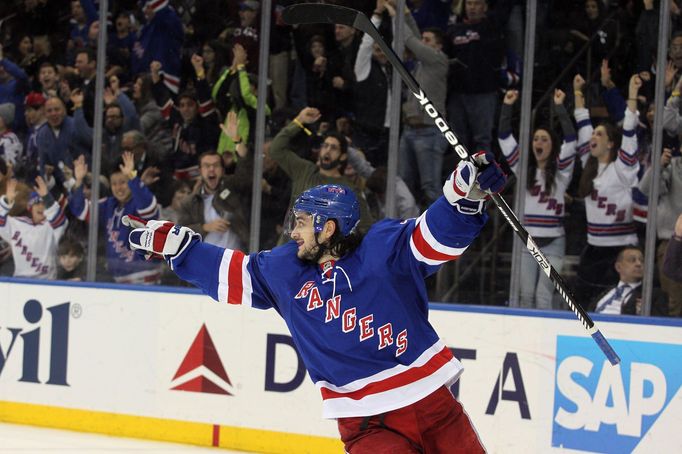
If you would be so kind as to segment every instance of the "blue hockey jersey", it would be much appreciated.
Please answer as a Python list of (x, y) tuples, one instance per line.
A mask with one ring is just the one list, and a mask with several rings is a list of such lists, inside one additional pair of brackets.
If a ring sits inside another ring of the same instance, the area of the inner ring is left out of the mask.
[[(128, 185), (131, 191), (131, 198), (122, 205), (115, 197), (110, 196), (99, 200), (98, 209), (98, 218), (105, 236), (106, 248), (107, 270), (118, 283), (135, 283), (156, 282), (159, 277), (159, 268), (155, 263), (146, 261), (131, 250), (127, 242), (129, 228), (121, 223), (122, 216), (130, 214), (146, 219), (158, 218), (159, 208), (155, 196), (142, 182), (138, 176), (128, 181)], [(72, 213), (80, 220), (89, 222), (90, 216), (90, 200), (85, 198), (82, 185), (69, 196), (69, 206)]]
[(466, 215), (459, 212), (442, 196), (418, 219), (381, 221), (372, 226), (357, 249), (338, 260), (315, 267), (296, 258), (297, 245), (293, 241), (269, 251), (246, 255), (242, 252), (219, 248), (196, 240), (174, 263), (176, 273), (221, 303), (242, 304), (261, 309), (273, 308), (284, 318), (311, 377), (323, 398), (323, 417), (332, 418), (375, 415), (410, 405), (458, 378), (463, 369), (428, 321), (428, 300), (424, 278), (436, 271), (440, 265), (461, 255), (478, 234), (487, 219), (485, 214)]

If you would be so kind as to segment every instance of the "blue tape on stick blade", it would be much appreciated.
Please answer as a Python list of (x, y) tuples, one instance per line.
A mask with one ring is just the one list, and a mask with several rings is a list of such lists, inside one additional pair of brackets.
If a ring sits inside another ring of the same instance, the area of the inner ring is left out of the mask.
[(615, 351), (608, 342), (601, 332), (598, 330), (591, 335), (595, 341), (607, 358), (612, 365), (616, 365), (620, 363), (620, 359)]

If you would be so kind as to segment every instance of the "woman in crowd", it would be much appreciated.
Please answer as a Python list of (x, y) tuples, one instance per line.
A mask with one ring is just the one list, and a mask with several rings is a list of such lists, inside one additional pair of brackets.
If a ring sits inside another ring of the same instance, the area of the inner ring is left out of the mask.
[(638, 145), (636, 127), (638, 122), (637, 99), (642, 81), (637, 73), (630, 78), (627, 106), (621, 133), (613, 124), (605, 123), (593, 128), (588, 111), (585, 107), (582, 89), (584, 81), (577, 76), (574, 84), (579, 150), (588, 150), (588, 152), (580, 152), (583, 168), (577, 196), (584, 198), (587, 218), (587, 244), (581, 255), (578, 270), (578, 285), (576, 289), (582, 301), (590, 301), (598, 294), (618, 280), (612, 265), (615, 261), (618, 253), (624, 245), (636, 245), (638, 240), (632, 214), (632, 189), (638, 182), (639, 162), (637, 156)]
[[(559, 271), (563, 264), (566, 240), (563, 222), (565, 211), (565, 192), (571, 180), (576, 154), (576, 133), (570, 118), (563, 104), (566, 94), (560, 90), (554, 90), (554, 108), (559, 120), (563, 134), (563, 142), (558, 140), (551, 128), (543, 126), (534, 130), (528, 162), (528, 171), (525, 192), (525, 209), (523, 215), (523, 224), (555, 268)], [(554, 291), (552, 282), (540, 273), (533, 257), (526, 251), (522, 258), (522, 274), (520, 293), (520, 306), (544, 309), (552, 309), (552, 299)], [(505, 95), (501, 111), (498, 138), (500, 146), (513, 172), (517, 172), (520, 154), (519, 146), (513, 135), (511, 123), (512, 107), (518, 98), (518, 90), (509, 90)]]

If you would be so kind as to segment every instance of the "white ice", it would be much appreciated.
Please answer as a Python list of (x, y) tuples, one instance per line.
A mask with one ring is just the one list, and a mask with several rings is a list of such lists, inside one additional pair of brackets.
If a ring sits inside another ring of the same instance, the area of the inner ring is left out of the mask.
[(213, 448), (127, 438), (121, 438), (104, 435), (37, 427), (31, 426), (0, 423), (0, 454), (34, 454), (73, 453), (78, 454), (155, 453), (159, 454), (168, 453), (206, 453), (210, 452), (217, 454), (242, 452)]

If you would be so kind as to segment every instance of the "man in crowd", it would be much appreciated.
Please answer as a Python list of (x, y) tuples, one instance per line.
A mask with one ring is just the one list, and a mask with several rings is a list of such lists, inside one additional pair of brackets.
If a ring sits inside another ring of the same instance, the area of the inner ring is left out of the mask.
[(450, 51), (449, 56), (457, 60), (450, 66), (449, 84), (448, 88), (449, 96), (447, 111), (448, 119), (458, 138), (471, 150), (491, 150), (493, 128), (498, 100), (499, 70), (504, 54), (503, 34), (504, 24), (511, 6), (511, 0), (501, 0), (495, 3), (495, 11), (489, 11), (488, 0), (464, 0), (466, 20), (450, 27), (447, 33)]
[(23, 99), (28, 90), (28, 76), (24, 70), (6, 57), (2, 45), (0, 45), (0, 104), (9, 103), (14, 104), (16, 124), (15, 129), (19, 129), (23, 130), (24, 124)]
[(327, 133), (321, 146), (318, 161), (314, 163), (301, 157), (292, 150), (290, 144), (293, 138), (302, 132), (310, 133), (306, 126), (316, 122), (320, 119), (321, 115), (318, 109), (307, 107), (302, 110), (290, 124), (284, 127), (274, 139), (270, 147), (270, 156), (292, 180), (291, 205), (303, 191), (319, 184), (340, 184), (349, 186), (355, 193), (359, 200), (360, 205), (361, 219), (359, 229), (366, 232), (372, 222), (367, 203), (360, 189), (349, 179), (343, 175), (343, 170), (346, 164), (348, 143), (345, 137), (336, 133)]
[[(400, 147), (399, 174), (414, 194), (423, 194), (427, 205), (433, 202), (441, 195), (442, 163), (447, 144), (441, 132), (428, 114), (424, 112), (416, 97), (409, 95), (403, 105), (404, 121), (404, 129), (400, 139)], [(448, 66), (448, 59), (443, 50), (444, 33), (436, 28), (429, 28), (420, 33), (412, 14), (408, 8), (405, 12), (406, 32), (405, 46), (413, 53), (415, 58), (414, 77), (439, 112), (445, 112), (446, 90)], [(395, 21), (396, 11), (391, 2), (385, 2), (386, 8)]]
[[(618, 255), (614, 267), (619, 276), (619, 283), (597, 299), (592, 308), (596, 313), (611, 314), (619, 314), (640, 315), (642, 300), (642, 280), (644, 273), (644, 256), (641, 250), (635, 246), (626, 246)], [(666, 301), (662, 293), (656, 290), (652, 297), (651, 315), (664, 316), (668, 314)]]
[[(364, 152), (370, 162), (375, 166), (385, 165), (387, 158), (388, 134), (389, 118), (391, 97), (390, 92), (391, 81), (389, 75), (390, 66), (385, 55), (369, 34), (365, 34), (358, 49), (354, 66), (355, 82), (353, 86), (353, 111), (355, 115), (353, 141), (354, 145)], [(382, 12), (376, 10), (371, 19), (374, 26), (379, 27), (382, 21)], [(383, 4), (383, 0), (378, 0), (376, 5)]]
[(95, 79), (97, 62), (95, 49), (90, 48), (85, 48), (77, 51), (74, 65), (76, 70), (82, 81), (83, 86), (87, 86)]
[(40, 128), (47, 123), (45, 113), (45, 97), (39, 92), (31, 92), (26, 97), (24, 102), (25, 108), (25, 117), (28, 130), (24, 144), (24, 153), (23, 158), (17, 167), (16, 172), (22, 175), (25, 180), (33, 181), (38, 174), (38, 157), (39, 153), (37, 145), (37, 134)]
[(199, 158), (199, 168), (201, 179), (191, 197), (183, 203), (179, 216), (180, 223), (201, 234), (205, 242), (218, 246), (232, 249), (243, 250), (248, 243), (248, 228), (243, 216), (243, 210), (237, 193), (227, 187), (222, 158), (215, 152), (210, 151), (201, 154)]
[(132, 74), (139, 74), (147, 71), (153, 61), (159, 61), (162, 66), (163, 83), (172, 93), (177, 94), (180, 87), (181, 48), (184, 37), (183, 25), (174, 9), (170, 5), (168, 0), (144, 0), (143, 5), (144, 14), (147, 21), (140, 31), (139, 36), (133, 47), (132, 60), (131, 64)]
[(4, 103), (0, 105), (0, 159), (4, 159), (8, 163), (14, 166), (23, 159), (23, 145), (17, 136), (12, 130), (12, 125), (15, 119), (15, 106), (11, 103)]
[(38, 76), (39, 90), (45, 98), (58, 95), (59, 87), (59, 78), (56, 66), (50, 62), (43, 62), (39, 69)]
[(91, 137), (81, 128), (76, 127), (76, 123), (73, 118), (67, 115), (66, 108), (63, 101), (56, 96), (48, 98), (45, 104), (45, 109), (47, 121), (47, 125), (38, 131), (36, 139), (40, 171), (49, 181), (50, 176), (54, 176), (58, 184), (64, 183), (63, 166), (72, 167), (73, 158), (82, 155), (90, 156)]
[(169, 204), (173, 195), (171, 190), (173, 181), (172, 177), (173, 171), (172, 167), (168, 160), (164, 160), (156, 149), (153, 148), (143, 133), (138, 130), (133, 130), (123, 133), (121, 140), (121, 152), (129, 151), (133, 153), (135, 169), (140, 176), (141, 180), (148, 189), (154, 194), (161, 205), (165, 206)]

